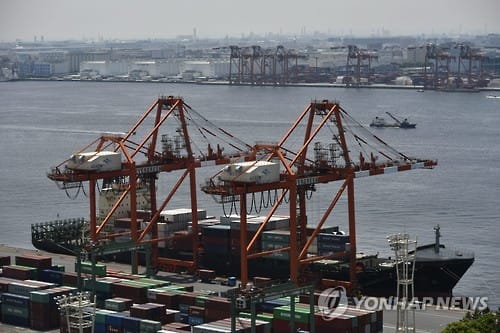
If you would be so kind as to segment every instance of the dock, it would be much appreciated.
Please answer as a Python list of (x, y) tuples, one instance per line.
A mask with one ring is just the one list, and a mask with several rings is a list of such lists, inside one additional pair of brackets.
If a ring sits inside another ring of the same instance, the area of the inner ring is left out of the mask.
[[(439, 333), (450, 323), (461, 319), (466, 315), (466, 310), (440, 310), (428, 305), (425, 310), (416, 310), (415, 315), (417, 328), (416, 332), (421, 333)], [(52, 258), (54, 265), (61, 265), (65, 267), (67, 271), (73, 271), (75, 266), (75, 258), (67, 255), (54, 254), (39, 250), (16, 248), (0, 244), (0, 255), (15, 258), (15, 256), (28, 255), (33, 255), (48, 256)], [(168, 280), (176, 284), (183, 284), (193, 286), (194, 291), (205, 290), (212, 290), (221, 294), (225, 293), (230, 287), (222, 283), (204, 283), (199, 281), (196, 277), (189, 275), (160, 272), (157, 277)], [(389, 333), (396, 332), (396, 312), (392, 310), (384, 310), (383, 315), (383, 333)], [(29, 333), (40, 332), (24, 327), (18, 327), (0, 323), (0, 331), (7, 333)], [(132, 270), (130, 265), (111, 262), (106, 262), (108, 269), (128, 273)], [(51, 333), (60, 332), (59, 328), (54, 330), (44, 331)], [(139, 272), (145, 271), (145, 267), (139, 267)], [(224, 281), (219, 278), (219, 282)]]

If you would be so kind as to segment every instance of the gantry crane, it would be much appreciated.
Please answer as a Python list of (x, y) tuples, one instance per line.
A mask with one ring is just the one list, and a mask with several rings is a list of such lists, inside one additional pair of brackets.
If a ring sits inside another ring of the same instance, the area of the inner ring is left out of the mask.
[[(484, 54), (480, 52), (480, 49), (473, 48), (468, 45), (460, 43), (455, 46), (459, 51), (458, 57), (457, 78), (456, 86), (459, 87), (469, 88), (473, 88), (477, 85), (478, 86), (484, 86), (483, 77), (483, 62), (485, 58), (486, 58)], [(463, 68), (464, 73), (467, 79), (467, 84), (463, 83), (461, 72)], [(474, 74), (473, 67), (474, 63), (478, 64), (478, 71)]]
[[(180, 266), (192, 271), (197, 268), (198, 240), (198, 225), (195, 169), (203, 166), (226, 164), (236, 159), (249, 160), (254, 158), (253, 148), (221, 128), (214, 125), (184, 102), (181, 98), (170, 96), (162, 96), (155, 101), (125, 135), (110, 134), (102, 136), (51, 170), (47, 177), (59, 184), (64, 189), (81, 186), (83, 182), (88, 182), (89, 208), (89, 237), (94, 247), (104, 246), (120, 236), (131, 236), (131, 243), (124, 243), (122, 250), (138, 249), (138, 245), (150, 244), (152, 250), (151, 263), (154, 268), (170, 270)], [(169, 235), (165, 237), (158, 237), (158, 225), (161, 211), (165, 209), (180, 186), (189, 177), (190, 202), (192, 213), (192, 230), (186, 235)], [(177, 237), (188, 237), (192, 239), (193, 261), (159, 257), (158, 252), (158, 242), (173, 239)], [(117, 183), (124, 189), (106, 216), (100, 216), (97, 224), (96, 202), (98, 181)], [(125, 200), (129, 200), (130, 214), (130, 230), (122, 233), (106, 233), (106, 226), (112, 219), (113, 214)], [(137, 190), (145, 185), (149, 190), (151, 218), (145, 225), (138, 225), (137, 206)], [(182, 171), (181, 175), (164, 200), (158, 200), (156, 192), (158, 177), (162, 172)], [(200, 141), (207, 143), (204, 147), (197, 145)], [(174, 134), (173, 140), (164, 132)], [(193, 126), (198, 130), (187, 132)]]
[[(450, 54), (449, 49), (441, 47), (437, 45), (433, 44), (428, 44), (424, 47), (426, 48), (426, 52), (424, 64), (424, 87), (434, 89), (445, 88), (449, 87), (450, 73), (450, 64), (452, 60), (455, 61), (456, 57)], [(430, 80), (428, 80), (427, 76), (427, 69), (430, 65), (432, 70)]]
[[(237, 165), (230, 172), (237, 171), (235, 175), (229, 178), (222, 171), (213, 176), (201, 189), (206, 193), (221, 197), (220, 202), (240, 202), (240, 229), (241, 285), (244, 289), (248, 282), (248, 260), (284, 251), (289, 252), (290, 279), (299, 286), (303, 268), (311, 262), (327, 259), (349, 257), (350, 268), (349, 273), (351, 288), (356, 286), (356, 233), (354, 195), (354, 178), (370, 176), (422, 168), (432, 168), (438, 164), (435, 160), (412, 158), (395, 150), (356, 121), (335, 101), (324, 100), (311, 102), (277, 144), (256, 144), (255, 149), (260, 157), (256, 161)], [(310, 256), (307, 251), (346, 190), (347, 196), (350, 250), (333, 254)], [(273, 215), (281, 205), (288, 203), (290, 246), (277, 249), (259, 252), (256, 248), (256, 244)], [(342, 182), (320, 219), (311, 224), (318, 224), (310, 236), (306, 238), (308, 211), (305, 203), (316, 186), (336, 181)], [(281, 191), (254, 236), (247, 238), (247, 230), (248, 195), (267, 191)], [(250, 177), (244, 177), (245, 173), (255, 169), (259, 162), (270, 163), (279, 163), (281, 171), (278, 179), (267, 182)], [(326, 145), (318, 140), (329, 140)]]
[[(367, 82), (371, 84), (371, 66), (372, 60), (378, 60), (378, 56), (374, 52), (370, 52), (366, 50), (359, 49), (356, 45), (348, 45), (348, 49), (346, 66), (346, 70), (347, 82), (349, 86), (353, 86), (358, 87), (361, 85), (361, 73), (367, 76)], [(355, 62), (353, 63), (354, 58)]]
[(292, 49), (288, 50), (283, 46), (279, 45), (274, 49), (270, 48), (264, 49), (257, 45), (242, 47), (232, 45), (225, 47), (217, 47), (213, 49), (229, 53), (229, 74), (228, 79), (230, 84), (286, 84), (297, 80), (297, 73), (298, 60), (308, 58)]

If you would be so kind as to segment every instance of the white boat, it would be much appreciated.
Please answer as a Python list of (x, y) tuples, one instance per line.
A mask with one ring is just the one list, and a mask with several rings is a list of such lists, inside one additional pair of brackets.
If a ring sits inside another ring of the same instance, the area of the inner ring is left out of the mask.
[(395, 123), (389, 123), (382, 117), (380, 117), (376, 116), (372, 121), (370, 124), (370, 127), (397, 127), (399, 126)]
[(487, 95), (486, 98), (493, 99), (500, 99), (500, 96), (494, 95)]

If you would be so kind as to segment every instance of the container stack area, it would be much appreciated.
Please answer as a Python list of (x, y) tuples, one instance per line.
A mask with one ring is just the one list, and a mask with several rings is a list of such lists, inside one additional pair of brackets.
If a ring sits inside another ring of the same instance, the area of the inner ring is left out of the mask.
[[(176, 284), (160, 278), (149, 278), (106, 268), (103, 264), (91, 265), (85, 261), (81, 265), (81, 280), (83, 290), (89, 291), (95, 295), (97, 307), (95, 311), (94, 333), (153, 333), (193, 332), (200, 333), (231, 332), (231, 302), (229, 298), (223, 297), (228, 288), (214, 284), (223, 280), (215, 277), (215, 272), (208, 270), (200, 270), (199, 278), (207, 283)], [(0, 321), (4, 324), (28, 328), (39, 331), (52, 331), (69, 332), (65, 320), (65, 316), (61, 316), (57, 301), (58, 297), (65, 295), (74, 295), (77, 291), (77, 272), (65, 272), (64, 266), (54, 265), (51, 257), (34, 255), (16, 255), (12, 265), (10, 256), (0, 256), (2, 271), (0, 278), (1, 306)], [(363, 311), (358, 309), (347, 307), (343, 314), (332, 319), (327, 318), (316, 305), (314, 317), (316, 332), (336, 332), (349, 333), (382, 332), (382, 311)], [(258, 304), (255, 328), (258, 333), (274, 333), (289, 332), (292, 313), (289, 296)], [(310, 326), (310, 313), (309, 296), (295, 297), (294, 316), (294, 328), (308, 331)], [(251, 332), (251, 317), (249, 309), (237, 310), (235, 322), (236, 332)], [(263, 241), (279, 244), (286, 236), (281, 232), (273, 231), (267, 233)], [(255, 286), (269, 280), (261, 277), (253, 280)], [(234, 278), (227, 278), (224, 284), (235, 285)], [(319, 295), (315, 294), (316, 304)], [(217, 293), (214, 287), (220, 287)], [(95, 279), (91, 274), (93, 269)]]
[[(52, 266), (52, 257), (24, 255), (15, 257), (15, 263), (11, 264), (11, 256), (2, 256), (0, 262), (2, 266), (2, 274), (0, 278), (1, 306), (1, 321), (7, 324), (30, 328), (36, 330), (45, 330), (56, 329), (60, 327), (60, 318), (58, 306), (56, 301), (59, 296), (76, 292), (77, 288), (68, 284), (64, 285), (64, 272), (61, 266)], [(74, 281), (72, 274), (65, 282)]]
[[(240, 229), (241, 217), (236, 215), (222, 216), (218, 219), (212, 218), (199, 221), (201, 233), (200, 243), (203, 250), (201, 265), (205, 268), (211, 269), (220, 275), (240, 275), (240, 267), (241, 236)], [(288, 247), (290, 243), (290, 230), (289, 226), (290, 220), (288, 216), (277, 216), (271, 217), (266, 225), (265, 230), (257, 240), (252, 248), (252, 253), (276, 250)], [(308, 248), (308, 255), (328, 255), (350, 250), (349, 237), (336, 227), (324, 227)], [(273, 278), (287, 278), (289, 274), (289, 251), (284, 251), (270, 253), (265, 256), (249, 261), (249, 271), (252, 276), (265, 276), (271, 272)], [(262, 216), (254, 216), (248, 215), (246, 223), (247, 237), (247, 243), (253, 238), (266, 218)], [(306, 237), (310, 236), (314, 229), (308, 228)], [(298, 234), (297, 241), (301, 242), (304, 236)]]

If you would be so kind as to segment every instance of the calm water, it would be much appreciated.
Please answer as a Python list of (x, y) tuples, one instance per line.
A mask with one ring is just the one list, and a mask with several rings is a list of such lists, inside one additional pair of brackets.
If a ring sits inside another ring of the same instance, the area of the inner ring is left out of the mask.
[[(182, 96), (188, 104), (207, 118), (251, 144), (257, 140), (276, 141), (312, 99), (338, 99), (345, 110), (362, 123), (368, 125), (372, 118), (388, 111), (405, 116), (418, 125), (414, 130), (380, 129), (372, 130), (391, 145), (407, 155), (439, 159), (439, 166), (433, 170), (422, 170), (360, 179), (356, 181), (356, 194), (358, 249), (368, 252), (377, 251), (385, 255), (391, 255), (386, 239), (386, 235), (406, 231), (421, 244), (433, 241), (433, 227), (439, 223), (443, 236), (441, 241), (448, 246), (476, 252), (476, 261), (454, 290), (456, 295), (489, 296), (491, 305), (500, 306), (500, 262), (497, 251), (500, 241), (500, 100), (485, 98), (486, 93), (473, 94), (364, 89), (269, 87), (243, 87), (130, 83), (51, 82), (15, 82), (0, 84), (0, 243), (31, 249), (29, 224), (61, 218), (88, 216), (88, 203), (83, 195), (72, 201), (45, 176), (49, 168), (63, 161), (73, 152), (85, 146), (105, 131), (125, 132), (160, 94)], [(328, 202), (319, 194), (309, 205), (312, 211), (309, 220), (314, 222)], [(200, 192), (200, 206), (213, 215), (221, 215), (221, 209), (213, 200)], [(174, 176), (169, 174), (160, 179), (158, 191), (166, 193)], [(197, 177), (198, 184), (213, 171), (202, 170)], [(335, 192), (340, 184), (334, 184), (321, 193)], [(184, 207), (182, 198), (172, 204)], [(344, 224), (340, 219), (334, 223)]]

